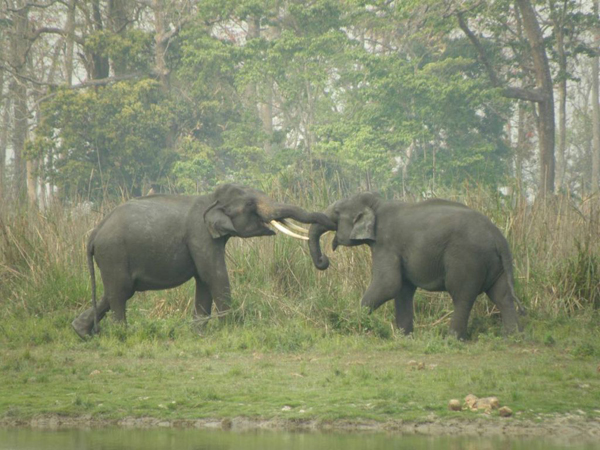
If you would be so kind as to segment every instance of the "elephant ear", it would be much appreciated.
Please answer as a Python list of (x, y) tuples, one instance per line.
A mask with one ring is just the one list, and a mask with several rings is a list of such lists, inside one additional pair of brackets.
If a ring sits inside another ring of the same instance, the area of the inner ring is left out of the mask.
[(355, 240), (370, 240), (375, 241), (375, 227), (376, 217), (374, 212), (371, 208), (367, 207), (356, 216), (352, 230), (350, 234), (350, 239)]
[(214, 239), (216, 239), (227, 235), (238, 234), (229, 216), (226, 215), (222, 207), (218, 206), (218, 202), (214, 202), (204, 213), (204, 220), (207, 226), (209, 232)]

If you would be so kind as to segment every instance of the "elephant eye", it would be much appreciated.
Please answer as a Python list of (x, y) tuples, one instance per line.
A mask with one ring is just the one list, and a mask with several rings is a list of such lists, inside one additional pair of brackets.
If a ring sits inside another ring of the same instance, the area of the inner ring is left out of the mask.
[(355, 218), (353, 223), (356, 223), (362, 219), (364, 214), (363, 212), (360, 212)]
[(244, 206), (244, 210), (250, 212), (256, 212), (257, 210), (257, 205), (255, 201), (251, 200), (249, 201), (247, 201)]

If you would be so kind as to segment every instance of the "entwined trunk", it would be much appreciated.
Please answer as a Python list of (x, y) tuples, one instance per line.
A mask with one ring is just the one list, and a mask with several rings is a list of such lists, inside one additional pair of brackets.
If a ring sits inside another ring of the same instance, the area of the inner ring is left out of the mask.
[(316, 212), (308, 212), (298, 206), (281, 203), (275, 203), (267, 204), (263, 202), (258, 206), (259, 213), (265, 222), (269, 222), (274, 220), (291, 219), (307, 224), (319, 224), (325, 227), (331, 227), (333, 224), (324, 214)]
[(311, 257), (316, 268), (320, 270), (326, 270), (329, 266), (329, 258), (322, 253), (320, 243), (320, 237), (329, 229), (319, 224), (312, 224), (309, 230), (309, 246)]
[(321, 252), (320, 239), (323, 234), (328, 231), (334, 231), (337, 229), (336, 218), (334, 214), (334, 206), (332, 205), (326, 209), (323, 215), (329, 219), (329, 224), (313, 224), (309, 229), (309, 246), (311, 257), (316, 268), (320, 270), (326, 270), (329, 266), (329, 258)]

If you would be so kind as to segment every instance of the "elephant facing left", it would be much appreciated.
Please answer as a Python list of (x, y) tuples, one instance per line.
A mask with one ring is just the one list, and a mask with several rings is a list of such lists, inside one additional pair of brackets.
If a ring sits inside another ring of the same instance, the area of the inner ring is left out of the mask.
[[(225, 260), (225, 246), (230, 237), (243, 237), (270, 236), (275, 234), (269, 224), (290, 235), (302, 237), (288, 229), (296, 225), (285, 220), (289, 218), (305, 224), (317, 223), (328, 228), (334, 225), (324, 214), (308, 212), (296, 206), (274, 202), (263, 192), (237, 184), (226, 184), (218, 187), (212, 194), (199, 196), (155, 195), (133, 199), (117, 207), (103, 219), (91, 233), (87, 246), (87, 258), (92, 287), (92, 306), (79, 315), (71, 324), (80, 337), (85, 338), (93, 333), (99, 321), (112, 309), (116, 321), (126, 322), (126, 302), (135, 292), (173, 288), (194, 277), (196, 283), (195, 300), (195, 313), (197, 317), (210, 316), (213, 302), (217, 313), (223, 313), (230, 308), (231, 291)], [(100, 270), (105, 293), (97, 306), (94, 260)]]
[(364, 192), (336, 202), (326, 209), (324, 214), (335, 223), (335, 228), (327, 228), (315, 223), (310, 227), (309, 246), (314, 265), (321, 270), (327, 269), (330, 260), (322, 254), (319, 239), (328, 230), (335, 231), (333, 250), (339, 245), (346, 246), (369, 245), (372, 258), (372, 280), (362, 299), (362, 305), (372, 311), (394, 298), (397, 327), (407, 334), (413, 331), (414, 313), (413, 302), (416, 289), (421, 288), (430, 291), (447, 291), (453, 299), (454, 309), (450, 326), (450, 332), (460, 339), (466, 338), (469, 315), (478, 295), (485, 292), (501, 313), (504, 329), (508, 335), (520, 330), (515, 304), (522, 312), (526, 311), (515, 294), (511, 252), (507, 240), (490, 219), (460, 203), (439, 199), (433, 199), (415, 203), (386, 200), (371, 192)]

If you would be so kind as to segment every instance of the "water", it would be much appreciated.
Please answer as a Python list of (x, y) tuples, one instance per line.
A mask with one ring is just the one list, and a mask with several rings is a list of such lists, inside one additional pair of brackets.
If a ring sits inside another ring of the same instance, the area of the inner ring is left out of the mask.
[(406, 436), (378, 434), (291, 433), (262, 431), (252, 432), (239, 432), (168, 429), (133, 430), (123, 429), (113, 429), (44, 431), (27, 429), (0, 429), (0, 450), (181, 450), (280, 450), (381, 450), (419, 450), (430, 449), (461, 450), (549, 450), (562, 449), (593, 450), (600, 449), (600, 443), (571, 443), (540, 439), (510, 439), (503, 437), (490, 438), (470, 437), (431, 437), (414, 435)]

